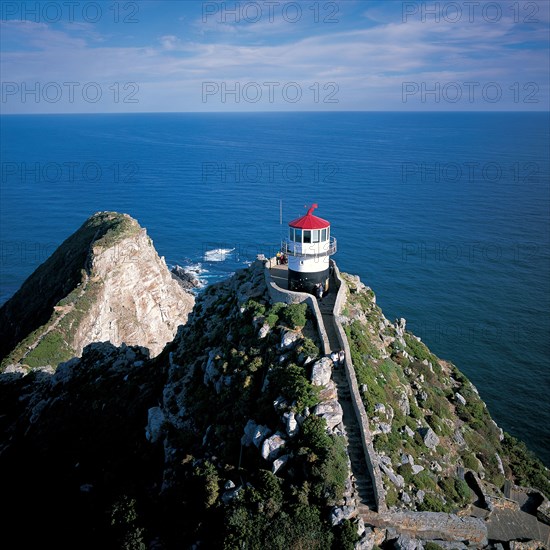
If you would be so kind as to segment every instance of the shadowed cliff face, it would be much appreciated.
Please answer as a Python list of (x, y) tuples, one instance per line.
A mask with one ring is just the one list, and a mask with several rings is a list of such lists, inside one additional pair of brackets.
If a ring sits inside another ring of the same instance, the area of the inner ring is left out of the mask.
[(76, 355), (80, 355), (87, 344), (99, 341), (109, 341), (116, 345), (123, 343), (148, 347), (152, 356), (157, 355), (174, 336), (179, 325), (185, 323), (194, 302), (193, 296), (185, 291), (169, 271), (163, 259), (159, 257), (144, 229), (128, 215), (106, 212), (102, 212), (91, 217), (55, 251), (53, 255), (30, 276), (20, 289), (0, 310), (0, 352), (3, 359), (2, 368), (12, 365), (34, 368), (49, 365), (54, 367)]

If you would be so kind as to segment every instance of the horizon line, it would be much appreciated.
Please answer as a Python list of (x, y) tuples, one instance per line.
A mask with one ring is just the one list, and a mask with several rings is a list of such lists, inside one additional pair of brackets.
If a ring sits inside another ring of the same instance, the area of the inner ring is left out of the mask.
[(68, 112), (50, 113), (46, 112), (34, 113), (0, 113), (0, 116), (50, 116), (83, 115), (130, 115), (153, 114), (249, 114), (295, 114), (312, 113), (319, 114), (362, 113), (397, 113), (404, 114), (449, 113), (458, 114), (487, 113), (520, 113), (524, 114), (533, 113), (545, 113), (550, 114), (550, 109), (544, 110), (506, 110), (466, 110), (462, 111), (450, 110), (420, 110), (416, 111), (396, 110), (345, 110), (333, 111), (311, 110), (293, 111), (295, 110), (267, 111), (149, 111), (127, 112), (98, 112), (94, 113), (86, 112)]

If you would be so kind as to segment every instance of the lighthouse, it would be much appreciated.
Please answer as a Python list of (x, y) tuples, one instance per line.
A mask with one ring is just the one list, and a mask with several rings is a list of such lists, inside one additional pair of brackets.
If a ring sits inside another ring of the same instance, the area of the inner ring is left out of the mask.
[(322, 284), (326, 293), (329, 288), (329, 259), (336, 251), (336, 239), (330, 235), (330, 222), (314, 215), (313, 211), (319, 206), (314, 203), (305, 215), (290, 222), (289, 227), (289, 236), (283, 243), (283, 252), (288, 256), (288, 289), (315, 293), (315, 287), (318, 283)]

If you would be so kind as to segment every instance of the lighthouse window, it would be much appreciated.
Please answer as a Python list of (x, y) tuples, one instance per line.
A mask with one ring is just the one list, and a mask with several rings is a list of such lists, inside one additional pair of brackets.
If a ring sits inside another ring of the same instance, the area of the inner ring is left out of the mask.
[(312, 233), (312, 242), (314, 243), (318, 243), (319, 241), (320, 231), (318, 230), (313, 230)]
[(302, 241), (302, 230), (300, 229), (295, 229), (295, 241), (301, 243)]
[(308, 230), (304, 230), (304, 235), (303, 242), (306, 243), (311, 243), (311, 234), (312, 232)]
[(289, 238), (292, 242), (293, 241), (295, 240), (294, 235), (294, 228), (290, 227), (289, 230)]
[(321, 234), (321, 242), (323, 242), (327, 240), (327, 229), (322, 229)]

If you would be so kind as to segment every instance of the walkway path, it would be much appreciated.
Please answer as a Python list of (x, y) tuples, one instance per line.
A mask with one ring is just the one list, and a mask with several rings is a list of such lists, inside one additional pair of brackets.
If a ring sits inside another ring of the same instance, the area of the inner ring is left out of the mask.
[[(334, 365), (332, 378), (337, 388), (337, 397), (343, 412), (343, 423), (347, 436), (347, 450), (350, 458), (352, 471), (358, 496), (358, 509), (359, 513), (376, 510), (376, 503), (374, 495), (372, 480), (366, 464), (363, 446), (358, 421), (352, 405), (349, 387), (343, 365)], [(335, 325), (333, 314), (337, 291), (337, 285), (335, 279), (331, 277), (329, 294), (318, 302), (324, 326), (329, 342), (329, 353), (340, 350), (340, 346)], [(272, 265), (270, 272), (271, 280), (281, 288), (288, 291), (287, 276), (288, 265)]]
[[(358, 509), (360, 513), (366, 510), (376, 510), (376, 503), (374, 495), (372, 480), (366, 462), (357, 418), (351, 400), (349, 385), (347, 381), (343, 365), (335, 364), (332, 377), (337, 387), (337, 396), (343, 411), (343, 422), (348, 440), (348, 453), (351, 463), (351, 468), (355, 481), (358, 497)], [(318, 302), (329, 341), (330, 351), (340, 351), (340, 346), (334, 320), (334, 308), (337, 290), (336, 282), (332, 276), (330, 283), (330, 293)]]

